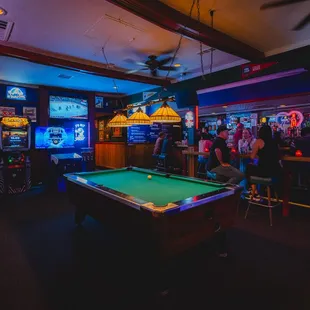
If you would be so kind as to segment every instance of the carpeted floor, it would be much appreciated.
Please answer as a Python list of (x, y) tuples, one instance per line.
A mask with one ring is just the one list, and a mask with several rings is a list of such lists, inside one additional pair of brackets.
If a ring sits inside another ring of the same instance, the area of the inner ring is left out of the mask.
[(118, 237), (105, 230), (103, 226), (88, 217), (83, 231), (76, 231), (73, 221), (73, 207), (68, 202), (65, 194), (45, 193), (38, 190), (18, 198), (0, 202), (0, 310), (19, 309), (54, 310), (65, 309), (180, 309), (288, 309), (301, 310), (310, 308), (310, 209), (294, 209), (291, 218), (282, 218), (279, 210), (275, 212), (273, 228), (269, 227), (267, 210), (253, 208), (247, 221), (242, 218), (242, 207), (235, 226), (229, 233), (230, 257), (226, 260), (216, 258), (211, 247), (204, 244), (176, 260), (169, 295), (159, 299), (149, 294), (148, 281), (143, 278), (152, 267), (130, 255), (134, 248), (129, 244), (123, 244)]

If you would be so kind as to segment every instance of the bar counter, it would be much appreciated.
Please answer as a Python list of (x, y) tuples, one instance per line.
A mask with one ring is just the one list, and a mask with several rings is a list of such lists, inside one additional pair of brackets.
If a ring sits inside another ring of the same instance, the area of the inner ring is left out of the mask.
[[(100, 142), (95, 144), (95, 156), (96, 166), (100, 167), (113, 169), (126, 167), (127, 166), (133, 166), (143, 168), (154, 168), (155, 164), (155, 161), (152, 155), (154, 148), (154, 143), (141, 143), (133, 144), (122, 142)], [(173, 157), (176, 164), (182, 167), (182, 152), (187, 146), (174, 146), (174, 152)]]

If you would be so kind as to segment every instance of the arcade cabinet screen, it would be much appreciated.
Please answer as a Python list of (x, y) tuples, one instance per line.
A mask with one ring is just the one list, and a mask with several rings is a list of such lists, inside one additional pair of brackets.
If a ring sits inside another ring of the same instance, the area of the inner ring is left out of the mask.
[(49, 109), (49, 114), (50, 118), (65, 119), (88, 119), (88, 104), (87, 100), (76, 98), (56, 96), (50, 96)]
[(74, 148), (74, 143), (75, 137), (73, 128), (51, 127), (37, 127), (35, 131), (35, 147), (36, 149), (69, 148)]
[(27, 148), (28, 146), (28, 135), (27, 131), (15, 130), (4, 130), (2, 133), (2, 138), (3, 148), (8, 149), (23, 148)]

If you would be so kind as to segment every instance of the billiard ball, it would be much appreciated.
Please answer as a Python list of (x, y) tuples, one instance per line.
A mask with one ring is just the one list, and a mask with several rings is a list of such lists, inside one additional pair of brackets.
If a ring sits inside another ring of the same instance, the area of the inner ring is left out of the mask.
[(150, 175), (148, 175), (148, 179), (151, 180), (152, 178), (152, 176)]

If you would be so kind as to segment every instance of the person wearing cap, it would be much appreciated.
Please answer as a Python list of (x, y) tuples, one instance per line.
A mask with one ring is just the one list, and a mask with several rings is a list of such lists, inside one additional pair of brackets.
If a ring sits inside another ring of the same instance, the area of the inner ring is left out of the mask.
[(227, 146), (226, 141), (228, 138), (228, 131), (226, 125), (220, 125), (217, 130), (217, 136), (213, 144), (210, 152), (210, 156), (208, 161), (207, 170), (211, 172), (216, 174), (216, 180), (223, 182), (226, 182), (232, 184), (237, 184), (241, 182), (245, 177), (245, 176), (242, 172), (235, 168), (230, 165), (230, 151)]

